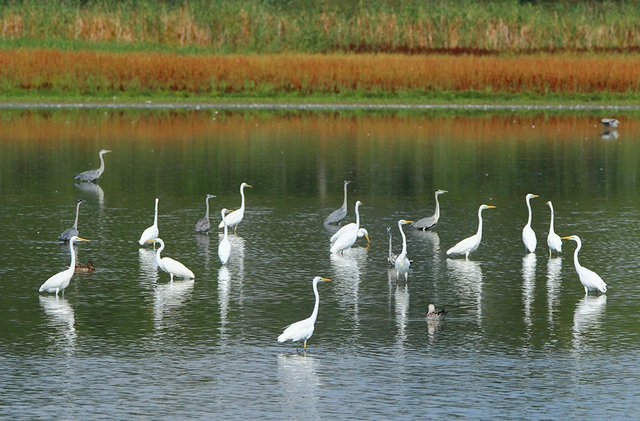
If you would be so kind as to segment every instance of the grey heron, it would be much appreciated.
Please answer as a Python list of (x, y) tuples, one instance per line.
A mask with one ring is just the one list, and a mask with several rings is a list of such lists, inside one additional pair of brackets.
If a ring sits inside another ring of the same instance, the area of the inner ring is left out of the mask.
[(195, 226), (195, 231), (201, 233), (208, 233), (211, 225), (209, 219), (209, 199), (217, 197), (215, 195), (207, 194), (205, 199), (206, 209), (205, 216), (199, 220), (197, 222)]
[(344, 196), (343, 203), (341, 207), (335, 210), (324, 220), (324, 224), (337, 224), (341, 222), (345, 218), (347, 214), (347, 185), (352, 181), (344, 181)]
[(445, 190), (435, 190), (435, 199), (436, 205), (434, 214), (432, 216), (423, 218), (415, 222), (411, 226), (414, 228), (423, 230), (427, 230), (435, 226), (438, 222), (440, 215), (440, 209), (438, 197), (440, 195), (449, 192)]
[(84, 200), (80, 199), (77, 202), (76, 209), (75, 218), (73, 226), (67, 229), (60, 234), (58, 238), (59, 241), (67, 242), (74, 236), (78, 236), (78, 232), (77, 225), (78, 227), (79, 209), (81, 204), (85, 202)]
[(80, 173), (75, 176), (74, 179), (82, 181), (91, 182), (95, 181), (103, 174), (105, 167), (103, 155), (112, 151), (110, 150), (103, 149), (99, 151), (100, 166), (98, 169), (88, 170)]

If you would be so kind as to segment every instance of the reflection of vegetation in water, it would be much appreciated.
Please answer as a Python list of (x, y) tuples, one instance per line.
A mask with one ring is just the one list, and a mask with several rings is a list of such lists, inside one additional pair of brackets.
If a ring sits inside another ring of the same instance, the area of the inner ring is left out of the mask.
[(295, 51), (300, 52), (333, 52), (337, 51), (422, 53), (443, 50), (461, 53), (482, 53), (536, 50), (593, 49), (638, 49), (636, 35), (640, 18), (640, 8), (637, 1), (570, 1), (544, 2), (505, 0), (482, 1), (464, 0), (381, 0), (365, 2), (296, 0), (249, 2), (217, 0), (166, 1), (142, 0), (128, 2), (61, 0), (43, 2), (27, 0), (3, 3), (0, 13), (0, 26), (4, 43), (13, 46), (36, 46), (122, 50), (163, 49), (193, 52), (242, 53)]

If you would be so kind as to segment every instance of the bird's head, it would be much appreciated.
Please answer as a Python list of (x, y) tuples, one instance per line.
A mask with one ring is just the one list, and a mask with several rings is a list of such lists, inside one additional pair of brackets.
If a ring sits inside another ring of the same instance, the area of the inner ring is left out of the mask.
[(252, 188), (254, 187), (245, 182), (243, 182), (240, 187), (242, 189), (247, 188), (245, 187)]
[(350, 180), (345, 180), (344, 183), (346, 185), (350, 184), (352, 181)]
[(358, 231), (358, 237), (362, 237), (364, 236), (367, 240), (368, 243), (370, 243), (370, 241), (369, 237), (368, 232), (365, 228), (360, 228)]
[(212, 198), (216, 198), (216, 196), (211, 194), (207, 194), (206, 197), (207, 200)]
[(580, 241), (580, 238), (576, 235), (571, 235), (569, 236), (565, 236), (560, 238), (563, 240), (569, 240), (576, 241), (576, 242)]
[(495, 208), (497, 207), (493, 205), (489, 205), (483, 204), (480, 206), (480, 210), (491, 209)]
[(89, 241), (91, 240), (87, 239), (77, 236), (72, 236), (70, 240), (70, 242), (77, 242), (75, 241), (84, 242), (91, 242)]
[(552, 206), (552, 202), (551, 201), (547, 201), (546, 204), (547, 205), (550, 207)]
[(362, 202), (358, 200), (357, 202), (356, 200), (355, 207), (357, 208), (364, 203), (362, 203)]
[(433, 304), (429, 304), (428, 307), (428, 313), (436, 312), (435, 311), (435, 305)]
[(403, 225), (412, 223), (415, 221), (409, 220), (399, 220), (399, 225)]
[(434, 193), (437, 195), (444, 194), (448, 192), (447, 190), (438, 190)]
[(533, 198), (537, 198), (540, 196), (535, 194), (530, 193), (526, 195), (526, 199), (529, 200)]
[(326, 278), (318, 276), (315, 276), (313, 280), (314, 283), (325, 282), (330, 282), (331, 280), (330, 278)]
[(112, 152), (110, 151), (112, 150), (103, 149), (101, 150), (100, 150), (99, 154), (102, 155), (108, 153)]
[(86, 201), (83, 199), (78, 199), (77, 202), (78, 204), (83, 203)]

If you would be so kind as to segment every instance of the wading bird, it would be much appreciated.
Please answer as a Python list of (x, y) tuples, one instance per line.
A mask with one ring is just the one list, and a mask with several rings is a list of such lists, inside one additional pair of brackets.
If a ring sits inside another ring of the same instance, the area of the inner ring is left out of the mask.
[(205, 200), (206, 209), (205, 216), (198, 221), (195, 226), (195, 231), (201, 233), (208, 233), (210, 229), (209, 212), (209, 199), (217, 197), (215, 195), (207, 194)]
[(90, 259), (86, 264), (80, 263), (76, 263), (75, 266), (75, 272), (82, 272), (86, 273), (95, 272), (95, 267), (92, 261)]
[(78, 229), (77, 229), (79, 213), (79, 209), (81, 204), (85, 201), (81, 199), (77, 201), (74, 225), (72, 227), (67, 229), (60, 234), (58, 238), (59, 241), (67, 242), (74, 236), (78, 236)]
[(75, 176), (74, 179), (87, 182), (94, 182), (103, 174), (105, 167), (103, 155), (112, 151), (104, 149), (99, 151), (100, 166), (98, 169), (88, 170), (80, 173)]
[(406, 236), (402, 229), (402, 225), (409, 224), (413, 222), (409, 220), (398, 220), (398, 228), (401, 234), (402, 238), (402, 249), (401, 253), (397, 256), (394, 264), (396, 271), (397, 278), (398, 277), (403, 274), (406, 282), (408, 279), (408, 273), (410, 266), (410, 261), (407, 257), (407, 247)]
[(337, 224), (341, 222), (345, 218), (347, 214), (347, 185), (352, 181), (344, 181), (344, 198), (343, 203), (341, 207), (335, 210), (325, 219), (324, 224)]
[(528, 211), (528, 220), (522, 231), (522, 239), (526, 249), (530, 253), (536, 252), (535, 251), (537, 243), (536, 235), (534, 231), (531, 227), (532, 217), (532, 211), (530, 203), (530, 199), (540, 197), (534, 194), (528, 193), (525, 198)]
[(231, 251), (231, 245), (228, 236), (228, 228), (225, 222), (226, 222), (225, 216), (227, 215), (228, 211), (227, 209), (221, 209), (221, 215), (224, 226), (224, 230), (223, 237), (220, 242), (218, 248), (218, 253), (220, 261), (223, 265), (227, 263), (230, 257)]
[(56, 297), (61, 290), (64, 296), (64, 291), (69, 284), (72, 277), (75, 271), (76, 263), (76, 254), (74, 248), (74, 241), (88, 242), (89, 240), (76, 236), (72, 236), (69, 241), (69, 246), (71, 257), (69, 268), (52, 276), (39, 287), (39, 292), (47, 292), (51, 293), (55, 292)]
[(432, 320), (443, 320), (448, 312), (444, 308), (441, 310), (436, 310), (435, 305), (433, 304), (429, 304), (428, 306), (428, 310), (426, 315), (427, 319)]
[[(146, 243), (150, 242), (159, 236), (158, 221), (158, 208), (159, 198), (155, 198), (155, 202), (154, 221), (153, 225), (145, 229), (141, 236), (139, 240), (139, 244), (142, 245)], [(154, 247), (155, 249), (155, 242)]]
[(319, 282), (330, 282), (332, 279), (316, 276), (313, 280), (313, 290), (315, 297), (315, 304), (311, 316), (306, 319), (296, 322), (286, 327), (282, 334), (278, 336), (277, 341), (281, 343), (288, 341), (297, 342), (304, 341), (303, 348), (306, 352), (307, 346), (307, 340), (313, 335), (315, 323), (318, 314), (320, 298), (317, 287)]
[(390, 264), (395, 267), (395, 263), (397, 259), (397, 255), (393, 253), (392, 246), (392, 234), (391, 227), (387, 227), (387, 230), (389, 238), (389, 242), (388, 259), (387, 259)]
[[(233, 228), (235, 232), (239, 223), (243, 220), (245, 207), (245, 200), (244, 189), (245, 187), (252, 188), (252, 186), (244, 182), (240, 186), (241, 204), (240, 208), (231, 212), (227, 214), (225, 218), (227, 227), (229, 228)], [(219, 229), (224, 227), (224, 223), (222, 220), (218, 226), (218, 230)]]
[(173, 281), (174, 276), (180, 278), (191, 279), (195, 279), (193, 272), (180, 262), (169, 257), (161, 257), (161, 252), (165, 249), (165, 244), (163, 240), (158, 238), (148, 240), (148, 242), (156, 242), (160, 244), (160, 246), (156, 251), (156, 262), (158, 267), (164, 271), (170, 274), (171, 281)]
[(607, 293), (607, 285), (598, 274), (580, 265), (578, 258), (578, 254), (582, 246), (581, 239), (576, 235), (561, 237), (561, 239), (568, 240), (572, 240), (576, 242), (577, 246), (574, 253), (574, 265), (580, 281), (584, 287), (585, 295), (588, 295), (589, 291), (596, 291), (602, 293)]
[(434, 214), (430, 217), (426, 217), (412, 223), (412, 227), (418, 229), (423, 230), (427, 230), (435, 226), (438, 222), (440, 215), (440, 209), (438, 197), (440, 195), (449, 192), (445, 190), (435, 190), (435, 196), (436, 206)]
[(549, 207), (551, 212), (551, 216), (548, 236), (547, 237), (547, 242), (549, 250), (549, 255), (551, 258), (553, 252), (557, 254), (562, 254), (562, 242), (560, 236), (555, 233), (554, 228), (554, 209), (551, 201), (545, 202)]
[(472, 236), (468, 237), (463, 240), (459, 242), (454, 246), (447, 250), (446, 254), (449, 255), (465, 254), (465, 258), (468, 259), (470, 253), (474, 251), (479, 247), (482, 237), (482, 226), (483, 228), (482, 211), (485, 209), (492, 209), (496, 206), (483, 204), (479, 207), (478, 212), (478, 228), (476, 234)]
[(619, 123), (619, 120), (612, 118), (605, 118), (600, 120), (601, 122), (605, 127), (614, 128), (618, 127)]
[(357, 239), (360, 228), (360, 223), (359, 208), (362, 203), (363, 202), (357, 201), (355, 205), (356, 222), (354, 227), (345, 231), (341, 235), (337, 236), (340, 231), (335, 234), (336, 238), (333, 244), (330, 249), (331, 253), (341, 253), (345, 250), (348, 249), (354, 245)]

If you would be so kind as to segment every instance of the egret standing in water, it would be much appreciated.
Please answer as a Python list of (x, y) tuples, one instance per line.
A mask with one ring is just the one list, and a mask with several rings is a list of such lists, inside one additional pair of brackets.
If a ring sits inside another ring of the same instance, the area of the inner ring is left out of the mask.
[(551, 257), (553, 251), (557, 254), (562, 254), (562, 242), (560, 236), (555, 233), (554, 228), (554, 209), (551, 201), (545, 202), (549, 207), (551, 212), (551, 216), (548, 236), (547, 237), (547, 242), (549, 250), (549, 256)]
[[(154, 221), (153, 225), (145, 229), (141, 236), (139, 240), (139, 244), (142, 245), (146, 243), (150, 242), (159, 236), (158, 221), (158, 208), (159, 198), (155, 198), (155, 204)], [(154, 245), (155, 248), (155, 242)]]
[(315, 323), (318, 314), (320, 298), (317, 287), (319, 282), (330, 282), (332, 279), (316, 276), (313, 280), (313, 290), (315, 298), (315, 303), (313, 311), (309, 318), (296, 322), (286, 327), (282, 334), (278, 336), (277, 340), (280, 344), (287, 341), (298, 342), (304, 340), (303, 348), (306, 352), (307, 346), (307, 341), (312, 335), (314, 331)]
[(171, 281), (173, 281), (174, 276), (176, 277), (188, 279), (194, 279), (195, 277), (192, 271), (180, 262), (169, 257), (161, 257), (161, 252), (165, 249), (165, 244), (163, 240), (158, 238), (148, 240), (148, 242), (156, 242), (160, 244), (160, 246), (156, 251), (156, 262), (158, 267), (164, 271), (170, 274)]
[(88, 170), (78, 174), (73, 178), (81, 181), (91, 182), (95, 181), (103, 174), (105, 167), (103, 155), (112, 151), (103, 149), (99, 151), (100, 166), (98, 169)]
[(435, 226), (438, 222), (440, 215), (440, 210), (438, 196), (442, 194), (449, 192), (445, 190), (436, 190), (435, 194), (435, 198), (436, 206), (434, 214), (430, 217), (426, 217), (412, 223), (412, 227), (418, 229), (423, 230), (427, 230)]
[(360, 228), (360, 221), (359, 208), (362, 203), (363, 202), (357, 201), (355, 205), (356, 222), (354, 227), (345, 231), (341, 235), (337, 236), (333, 244), (330, 249), (331, 253), (341, 253), (345, 250), (351, 248), (355, 243), (358, 237), (359, 232)]
[(221, 214), (222, 220), (224, 224), (224, 230), (223, 237), (219, 244), (218, 248), (218, 252), (219, 258), (222, 264), (225, 265), (228, 261), (230, 257), (231, 251), (231, 245), (228, 236), (228, 230), (225, 217), (229, 211), (226, 209), (222, 209)]
[(352, 181), (344, 181), (344, 198), (343, 203), (341, 207), (335, 210), (325, 219), (324, 224), (338, 224), (346, 217), (347, 213), (347, 185)]
[(528, 211), (528, 222), (524, 227), (522, 231), (522, 239), (526, 249), (530, 253), (536, 252), (535, 251), (537, 243), (536, 235), (534, 231), (531, 227), (532, 217), (532, 211), (530, 203), (530, 199), (540, 197), (534, 194), (528, 193), (525, 198)]
[(59, 241), (67, 242), (74, 236), (78, 236), (78, 229), (77, 229), (79, 213), (79, 209), (81, 204), (85, 201), (81, 199), (77, 201), (74, 225), (72, 227), (67, 229), (60, 234), (58, 238)]
[(74, 241), (88, 242), (89, 240), (76, 236), (72, 236), (69, 241), (69, 246), (71, 257), (69, 268), (52, 276), (39, 287), (39, 292), (47, 292), (51, 293), (55, 292), (56, 297), (61, 290), (64, 296), (64, 291), (69, 284), (72, 277), (75, 272), (76, 260), (76, 254), (74, 248)]
[(210, 229), (209, 212), (209, 199), (217, 197), (215, 195), (207, 194), (205, 199), (206, 211), (205, 216), (198, 221), (195, 226), (195, 231), (199, 233), (208, 233)]
[(581, 239), (576, 235), (570, 235), (572, 236), (561, 237), (561, 239), (568, 240), (572, 240), (576, 242), (577, 246), (574, 253), (574, 265), (579, 277), (580, 281), (584, 287), (585, 295), (588, 295), (589, 291), (597, 291), (601, 293), (607, 293), (607, 285), (598, 274), (580, 265), (578, 258), (578, 254), (582, 246)]
[[(225, 218), (227, 227), (229, 228), (233, 228), (235, 232), (239, 223), (243, 220), (245, 207), (245, 200), (244, 189), (245, 187), (252, 188), (252, 186), (244, 182), (240, 186), (241, 202), (241, 206), (236, 210), (227, 214)], [(224, 227), (224, 223), (222, 220), (218, 226), (219, 229)]]
[(405, 281), (409, 280), (408, 279), (408, 273), (410, 266), (410, 261), (407, 257), (407, 247), (406, 236), (402, 229), (402, 225), (408, 224), (414, 222), (409, 220), (398, 220), (398, 228), (401, 234), (402, 238), (402, 249), (401, 253), (397, 256), (394, 265), (396, 270), (397, 278), (404, 273)]
[(468, 259), (470, 253), (474, 251), (479, 247), (482, 237), (482, 229), (483, 225), (482, 212), (485, 209), (489, 209), (496, 208), (495, 206), (491, 205), (482, 204), (478, 210), (478, 228), (476, 234), (472, 236), (468, 237), (463, 240), (459, 242), (454, 246), (447, 250), (446, 255), (452, 255), (465, 254), (465, 258)]

